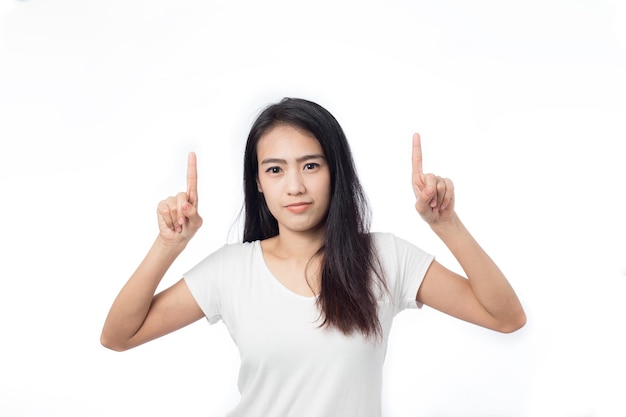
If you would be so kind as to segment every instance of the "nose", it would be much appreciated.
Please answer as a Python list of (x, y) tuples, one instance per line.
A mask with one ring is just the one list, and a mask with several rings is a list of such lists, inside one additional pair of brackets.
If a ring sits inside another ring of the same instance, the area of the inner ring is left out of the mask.
[(305, 188), (301, 172), (297, 170), (292, 170), (287, 176), (286, 190), (289, 195), (297, 195), (301, 194), (305, 192)]

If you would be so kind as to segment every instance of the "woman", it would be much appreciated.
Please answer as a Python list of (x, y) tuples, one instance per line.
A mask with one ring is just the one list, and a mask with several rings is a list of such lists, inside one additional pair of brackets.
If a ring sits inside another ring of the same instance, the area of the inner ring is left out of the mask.
[(126, 350), (190, 324), (204, 316), (212, 323), (223, 320), (242, 355), (239, 382), (241, 400), (229, 416), (380, 416), (383, 360), (392, 319), (400, 310), (424, 304), (461, 319), (501, 332), (512, 332), (524, 326), (526, 318), (522, 306), (503, 274), (468, 232), (454, 210), (454, 189), (451, 180), (423, 173), (420, 135), (413, 135), (413, 186), (417, 211), (453, 253), (467, 275), (467, 279), (447, 269), (419, 248), (390, 234), (369, 233), (368, 210), (345, 135), (335, 118), (321, 106), (303, 99), (286, 99), (265, 109), (255, 121), (248, 138), (244, 160), (245, 220), (243, 243), (226, 245), (203, 260), (174, 285), (154, 296), (163, 275), (203, 223), (198, 211), (196, 156), (190, 153), (188, 162), (187, 191), (158, 203), (159, 233), (148, 254), (114, 301), (104, 326), (100, 342), (113, 350)]

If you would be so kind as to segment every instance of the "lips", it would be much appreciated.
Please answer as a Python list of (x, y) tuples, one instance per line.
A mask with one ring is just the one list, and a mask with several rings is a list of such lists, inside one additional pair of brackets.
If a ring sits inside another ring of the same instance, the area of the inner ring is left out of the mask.
[(287, 210), (288, 210), (295, 213), (301, 213), (305, 211), (310, 207), (311, 203), (307, 202), (296, 202), (298, 203), (293, 203), (286, 206), (285, 206)]

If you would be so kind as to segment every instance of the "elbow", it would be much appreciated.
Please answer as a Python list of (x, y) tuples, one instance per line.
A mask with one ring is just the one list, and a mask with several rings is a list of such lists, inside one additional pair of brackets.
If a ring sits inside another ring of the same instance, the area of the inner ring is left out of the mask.
[(507, 320), (501, 324), (497, 330), (502, 333), (509, 334), (517, 331), (524, 327), (527, 321), (527, 317), (523, 311), (521, 311), (514, 315)]
[(128, 345), (121, 343), (109, 337), (103, 332), (101, 335), (100, 340), (101, 345), (106, 348), (117, 352), (122, 352), (127, 350), (131, 348)]
[(101, 336), (100, 341), (101, 345), (106, 348), (113, 351), (120, 352), (126, 350), (120, 346), (102, 337)]

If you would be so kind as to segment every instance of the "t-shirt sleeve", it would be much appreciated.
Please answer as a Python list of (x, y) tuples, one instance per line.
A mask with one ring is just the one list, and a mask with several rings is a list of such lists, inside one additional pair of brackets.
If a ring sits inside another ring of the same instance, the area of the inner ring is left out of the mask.
[(416, 296), (422, 282), (429, 267), (434, 259), (434, 257), (413, 244), (392, 234), (385, 233), (377, 235), (379, 252), (384, 270), (385, 278), (394, 303), (397, 307), (398, 311), (408, 308), (421, 308), (423, 304), (416, 302)]
[(223, 277), (223, 257), (224, 247), (205, 258), (190, 270), (183, 275), (183, 277), (189, 289), (199, 306), (202, 310), (210, 324), (218, 322), (222, 317), (221, 294), (223, 290), (220, 283)]

